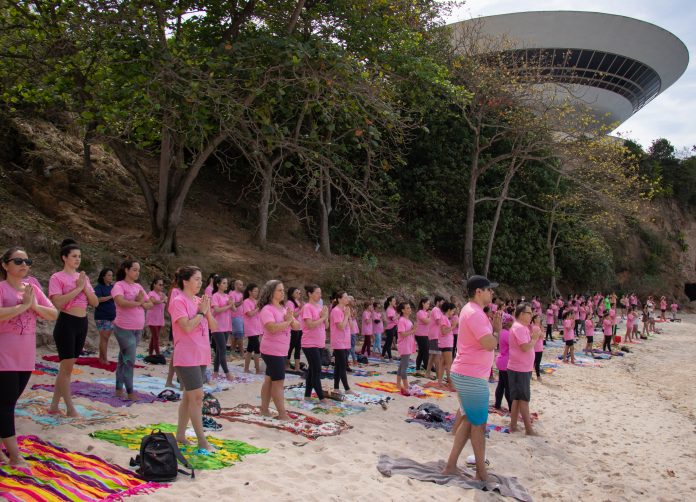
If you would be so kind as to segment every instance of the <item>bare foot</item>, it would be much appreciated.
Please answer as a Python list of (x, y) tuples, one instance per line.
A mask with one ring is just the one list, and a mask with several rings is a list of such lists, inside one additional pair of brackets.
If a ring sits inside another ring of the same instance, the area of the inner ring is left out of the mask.
[(540, 435), (539, 433), (532, 429), (528, 430), (526, 432), (527, 437), (528, 436), (534, 436), (539, 437)]
[(263, 416), (271, 417), (273, 416), (269, 409), (260, 409), (259, 413)]
[(9, 462), (9, 460), (7, 456), (0, 450), (0, 464), (5, 464)]
[(62, 410), (58, 409), (49, 408), (46, 412), (50, 415), (55, 415), (64, 416), (65, 414)]
[(278, 416), (274, 417), (278, 420), (283, 421), (290, 421), (291, 419), (291, 417), (286, 413), (282, 414), (278, 414)]
[(460, 474), (458, 469), (455, 467), (446, 467), (442, 470), (442, 474), (447, 475), (458, 475)]
[(204, 441), (199, 441), (198, 444), (199, 449), (204, 449), (210, 452), (215, 452), (215, 448), (206, 440), (202, 440)]
[(126, 394), (124, 390), (122, 389), (117, 389), (115, 392), (115, 396), (120, 398), (123, 399), (125, 398)]
[(28, 464), (23, 457), (19, 456), (19, 457), (9, 459), (9, 465), (11, 465), (17, 467), (21, 467), (28, 468), (29, 466)]
[(176, 437), (177, 442), (181, 444), (188, 445), (190, 445), (190, 442), (184, 437), (183, 439), (178, 437)]
[(226, 379), (229, 381), (234, 381), (234, 376), (232, 374), (228, 373), (226, 376)]
[(250, 374), (252, 373), (250, 369), (246, 369), (245, 368), (244, 373), (248, 373)]
[(81, 417), (80, 413), (78, 413), (76, 409), (75, 410), (74, 408), (67, 411), (67, 415), (68, 417), (77, 418)]
[(176, 388), (177, 387), (173, 384), (174, 383), (169, 381), (165, 383), (165, 387), (174, 388)]
[(256, 373), (257, 375), (261, 374), (261, 370), (260, 369), (256, 369)]
[(519, 430), (517, 426), (511, 427), (513, 426), (509, 427), (510, 434), (511, 433), (518, 432), (518, 430)]
[(136, 397), (135, 393), (129, 393), (128, 395), (127, 393), (126, 399), (132, 401), (137, 401), (137, 397)]

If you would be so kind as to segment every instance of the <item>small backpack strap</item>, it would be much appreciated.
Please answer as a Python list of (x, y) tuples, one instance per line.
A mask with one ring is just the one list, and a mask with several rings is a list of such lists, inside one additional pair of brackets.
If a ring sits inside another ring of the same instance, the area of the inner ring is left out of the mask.
[(186, 458), (184, 457), (179, 448), (175, 438), (171, 433), (163, 433), (171, 447), (172, 447), (175, 453), (177, 460), (183, 465), (191, 471), (190, 473), (186, 472), (181, 469), (177, 469), (179, 473), (189, 476), (193, 479), (195, 479), (195, 471)]

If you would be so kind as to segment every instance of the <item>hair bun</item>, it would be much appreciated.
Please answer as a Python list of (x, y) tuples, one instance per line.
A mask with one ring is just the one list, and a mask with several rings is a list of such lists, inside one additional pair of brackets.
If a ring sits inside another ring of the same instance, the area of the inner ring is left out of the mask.
[(70, 238), (65, 238), (61, 243), (60, 247), (63, 248), (70, 245), (77, 245), (77, 243), (74, 239)]

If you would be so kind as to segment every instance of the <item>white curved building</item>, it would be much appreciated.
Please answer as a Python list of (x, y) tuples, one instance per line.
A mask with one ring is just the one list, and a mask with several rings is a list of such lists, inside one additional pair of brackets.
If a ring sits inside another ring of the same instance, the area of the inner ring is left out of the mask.
[(605, 124), (622, 123), (675, 82), (687, 69), (689, 54), (683, 42), (673, 34), (653, 24), (623, 16), (591, 12), (565, 11), (543, 11), (514, 13), (483, 17), (452, 24), (455, 39), (467, 23), (478, 23), (476, 30), (483, 36), (503, 38), (514, 45), (504, 52), (511, 52), (511, 61), (534, 60), (543, 66), (546, 81), (560, 83), (564, 89), (572, 88), (572, 96), (591, 108)]

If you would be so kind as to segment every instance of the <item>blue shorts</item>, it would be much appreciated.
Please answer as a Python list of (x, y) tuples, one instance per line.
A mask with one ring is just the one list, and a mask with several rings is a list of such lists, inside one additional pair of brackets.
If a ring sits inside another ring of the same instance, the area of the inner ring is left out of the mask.
[(244, 336), (244, 325), (242, 317), (232, 317), (232, 336), (236, 339), (242, 339)]
[(112, 331), (114, 330), (113, 325), (113, 321), (109, 320), (95, 320), (95, 323), (98, 331)]
[(474, 426), (478, 426), (486, 424), (488, 416), (489, 398), (489, 390), (488, 381), (485, 379), (469, 377), (452, 372), (451, 377), (458, 394), (462, 411), (466, 416), (468, 421)]

